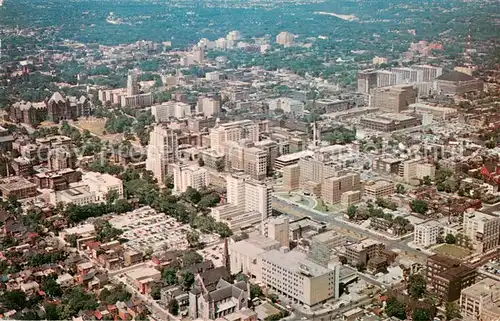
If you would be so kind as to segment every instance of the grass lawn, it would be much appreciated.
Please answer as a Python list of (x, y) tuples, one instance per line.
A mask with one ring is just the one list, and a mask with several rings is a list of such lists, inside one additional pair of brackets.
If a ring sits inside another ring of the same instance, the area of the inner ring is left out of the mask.
[(320, 212), (327, 213), (331, 212), (332, 208), (330, 205), (325, 204), (322, 200), (318, 199), (317, 200), (317, 204), (314, 209), (315, 210)]
[(434, 253), (442, 254), (459, 259), (462, 259), (470, 255), (471, 255), (472, 251), (469, 250), (455, 245), (449, 244), (444, 244), (440, 246), (433, 249)]

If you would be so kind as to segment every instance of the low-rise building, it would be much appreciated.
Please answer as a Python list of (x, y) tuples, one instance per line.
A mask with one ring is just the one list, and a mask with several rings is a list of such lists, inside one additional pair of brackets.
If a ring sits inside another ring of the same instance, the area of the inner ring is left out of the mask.
[(27, 180), (26, 178), (17, 176), (10, 177), (4, 178), (0, 180), (0, 190), (2, 194), (2, 197), (5, 201), (11, 197), (15, 197), (17, 199), (21, 199), (33, 197), (37, 195), (37, 185)]
[[(459, 303), (461, 315), (464, 320), (470, 320), (477, 321), (484, 320), (482, 314), (491, 315), (493, 308), (497, 307), (500, 297), (500, 281), (487, 278), (462, 290)], [(498, 320), (497, 318), (492, 320)], [(496, 313), (498, 317), (498, 312)]]
[(394, 185), (392, 182), (384, 180), (377, 180), (379, 181), (370, 182), (365, 184), (364, 187), (364, 196), (373, 199), (384, 198), (382, 197), (389, 196), (393, 194), (394, 194)]
[(123, 198), (123, 185), (122, 180), (109, 174), (105, 173), (101, 174), (96, 172), (83, 172), (82, 177), (82, 182), (89, 187), (89, 191), (95, 193), (96, 200), (100, 202), (106, 201), (108, 196), (112, 193), (116, 193), (116, 197), (119, 199)]
[(230, 269), (232, 274), (242, 273), (246, 274), (258, 282), (262, 282), (262, 272), (257, 260), (258, 255), (267, 251), (280, 248), (281, 246), (278, 241), (262, 237), (256, 237), (229, 244)]
[(385, 249), (385, 245), (378, 241), (371, 239), (365, 239), (360, 242), (355, 244), (352, 244), (346, 247), (346, 252), (345, 254), (348, 261), (352, 265), (361, 265), (366, 266), (370, 259), (380, 255), (381, 251)]
[(414, 236), (414, 243), (420, 246), (427, 247), (437, 243), (438, 238), (442, 233), (442, 225), (440, 222), (431, 220), (421, 224), (415, 225)]

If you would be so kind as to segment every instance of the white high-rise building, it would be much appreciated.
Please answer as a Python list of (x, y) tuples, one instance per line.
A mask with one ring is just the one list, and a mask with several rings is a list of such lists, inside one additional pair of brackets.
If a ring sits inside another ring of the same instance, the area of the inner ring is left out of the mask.
[(227, 38), (228, 41), (237, 41), (241, 40), (242, 37), (240, 32), (236, 30), (229, 32), (226, 38)]
[(249, 212), (253, 211), (258, 212), (262, 215), (262, 220), (266, 219), (271, 215), (272, 209), (271, 187), (262, 182), (253, 180), (247, 180), (245, 183), (245, 211)]
[(288, 46), (293, 45), (295, 41), (295, 36), (291, 33), (285, 31), (283, 32), (282, 32), (276, 36), (276, 42), (281, 45)]
[(416, 225), (414, 232), (414, 243), (420, 246), (427, 247), (431, 245), (436, 244), (439, 236), (441, 235), (443, 228), (438, 221), (429, 221), (424, 223)]
[(217, 99), (213, 97), (203, 97), (198, 99), (197, 108), (198, 113), (202, 113), (206, 117), (210, 117), (220, 113), (221, 109), (220, 101)]
[(162, 122), (167, 121), (172, 118), (176, 118), (178, 119), (187, 117), (191, 115), (191, 106), (185, 103), (172, 101), (170, 101), (159, 105), (155, 105), (151, 107), (152, 114), (155, 118), (155, 122)]
[(189, 186), (197, 190), (201, 189), (209, 185), (209, 174), (207, 170), (197, 165), (186, 165), (170, 164), (173, 171), (174, 185), (174, 192), (182, 193), (186, 191)]
[(239, 141), (243, 139), (246, 139), (253, 142), (259, 141), (259, 125), (250, 120), (243, 120), (222, 124), (220, 124), (210, 131), (210, 138), (211, 148), (216, 151), (220, 155), (224, 155), (225, 149), (225, 143), (229, 141)]
[(152, 171), (155, 177), (161, 185), (164, 181), (168, 171), (168, 165), (176, 162), (178, 158), (178, 148), (177, 135), (174, 130), (171, 129), (164, 125), (157, 125), (150, 134), (149, 144), (147, 152), (146, 169)]
[(127, 96), (130, 96), (137, 95), (139, 91), (138, 89), (137, 76), (135, 72), (136, 71), (129, 71), (127, 79)]

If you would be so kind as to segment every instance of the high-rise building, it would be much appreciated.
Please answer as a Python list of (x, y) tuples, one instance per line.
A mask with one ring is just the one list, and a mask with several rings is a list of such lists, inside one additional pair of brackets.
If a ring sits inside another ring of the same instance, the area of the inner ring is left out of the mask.
[(264, 220), (268, 218), (271, 214), (272, 210), (272, 197), (271, 199), (272, 188), (264, 183), (250, 179), (245, 181), (245, 211), (248, 212), (254, 211), (261, 214), (261, 219)]
[(324, 180), (321, 191), (321, 198), (326, 202), (333, 204), (340, 203), (341, 199), (343, 193), (351, 191), (360, 191), (360, 177), (359, 173), (338, 173), (337, 176), (330, 177)]
[(443, 73), (443, 69), (440, 67), (436, 67), (428, 65), (414, 65), (410, 68), (417, 70), (422, 71), (423, 75), (423, 77), (422, 81), (427, 82), (431, 82), (438, 77)]
[(358, 92), (362, 94), (368, 94), (370, 93), (372, 88), (377, 87), (377, 71), (373, 69), (369, 69), (367, 70), (359, 71), (358, 74), (357, 80), (357, 84)]
[(472, 212), (465, 212), (463, 215), (463, 234), (467, 236), (473, 243), (475, 250), (479, 253), (483, 253), (495, 249), (499, 245), (500, 235), (500, 217), (476, 211)]
[(201, 189), (209, 185), (209, 174), (207, 170), (197, 165), (187, 165), (171, 164), (170, 167), (172, 168), (174, 181), (174, 192), (182, 193), (186, 191), (189, 186), (197, 190)]
[(229, 32), (226, 37), (227, 40), (230, 41), (237, 41), (241, 40), (242, 37), (240, 32), (236, 30)]
[(220, 100), (214, 97), (200, 97), (198, 100), (197, 107), (197, 111), (198, 113), (202, 113), (204, 117), (210, 117), (219, 114), (221, 110)]
[(427, 247), (436, 244), (439, 236), (441, 235), (443, 229), (441, 225), (438, 221), (431, 220), (423, 223), (415, 225), (414, 236), (414, 243), (420, 246)]
[(219, 154), (223, 155), (225, 150), (225, 143), (229, 141), (239, 141), (243, 139), (247, 139), (253, 142), (259, 141), (259, 125), (249, 120), (242, 120), (218, 125), (210, 131), (210, 138), (211, 148)]
[(151, 112), (154, 117), (156, 122), (163, 122), (167, 121), (172, 118), (178, 118), (176, 119), (184, 118), (191, 115), (191, 105), (180, 102), (169, 101), (158, 105), (153, 105), (151, 108)]
[(299, 189), (300, 183), (300, 165), (296, 164), (292, 165), (286, 166), (282, 168), (283, 178), (283, 187), (288, 191), (292, 191), (298, 189)]
[(376, 72), (377, 78), (377, 87), (383, 87), (392, 86), (398, 84), (398, 78), (396, 73), (390, 71), (384, 70), (380, 70)]
[(293, 45), (295, 41), (295, 37), (294, 34), (285, 31), (283, 32), (282, 32), (276, 36), (276, 43), (277, 43), (284, 46), (288, 46)]
[(373, 92), (372, 98), (370, 102), (370, 106), (378, 108), (383, 111), (394, 113), (398, 113), (402, 111), (407, 110), (409, 105), (416, 103), (416, 90), (410, 85), (396, 85), (398, 86), (383, 87), (374, 89)]
[(127, 96), (130, 96), (137, 95), (139, 92), (137, 80), (137, 73), (136, 75), (135, 71), (129, 71), (127, 79)]
[(500, 299), (500, 282), (489, 278), (487, 278), (462, 290), (459, 303), (461, 316), (463, 320), (480, 321), (494, 321), (499, 320), (500, 314), (498, 310), (498, 306)]
[(401, 84), (408, 84), (418, 82), (422, 82), (424, 78), (424, 72), (421, 70), (403, 67), (399, 67), (401, 68), (392, 68), (391, 71), (392, 72), (397, 75), (398, 83)]
[(281, 216), (279, 217), (273, 217), (263, 221), (262, 228), (262, 234), (267, 237), (280, 242), (281, 247), (289, 247), (290, 243), (289, 220), (289, 218), (285, 216)]
[(265, 178), (267, 174), (268, 163), (268, 157), (267, 152), (261, 149), (254, 147), (253, 142), (242, 140), (240, 142), (228, 141), (225, 145), (226, 170), (231, 171), (242, 171), (250, 176), (252, 179), (261, 180)]
[(178, 159), (178, 148), (177, 135), (173, 129), (171, 129), (164, 125), (157, 125), (150, 134), (149, 144), (147, 152), (146, 169), (152, 171), (155, 177), (161, 185), (163, 183), (168, 172), (168, 164), (175, 163)]

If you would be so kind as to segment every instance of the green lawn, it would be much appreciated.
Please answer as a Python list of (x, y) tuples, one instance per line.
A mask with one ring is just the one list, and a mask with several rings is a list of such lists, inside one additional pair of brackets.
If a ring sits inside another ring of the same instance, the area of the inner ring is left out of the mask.
[(433, 249), (434, 253), (442, 254), (459, 259), (462, 259), (468, 256), (473, 252), (469, 250), (456, 245), (448, 244), (444, 244), (440, 246)]
[(327, 213), (331, 212), (332, 207), (329, 205), (328, 205), (321, 200), (319, 199), (317, 199), (317, 204), (314, 209), (315, 210), (320, 212)]

